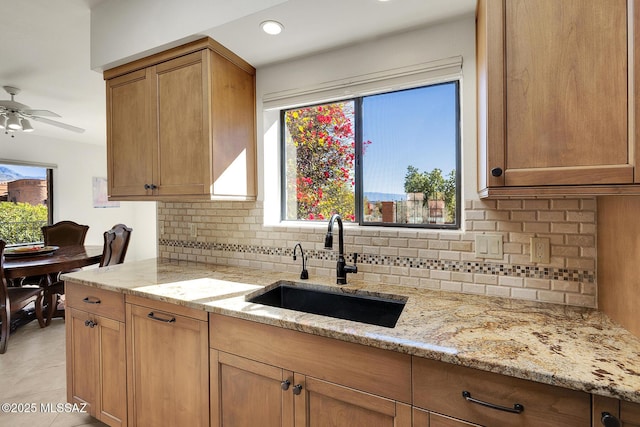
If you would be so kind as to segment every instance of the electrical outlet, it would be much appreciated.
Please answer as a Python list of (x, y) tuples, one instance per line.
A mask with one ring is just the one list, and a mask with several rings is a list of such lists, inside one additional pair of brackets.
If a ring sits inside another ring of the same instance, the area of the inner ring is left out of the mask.
[(197, 224), (193, 223), (190, 223), (189, 225), (189, 229), (190, 237), (197, 237)]
[(536, 238), (532, 237), (530, 240), (530, 261), (536, 263), (548, 264), (550, 261), (550, 242), (549, 238)]

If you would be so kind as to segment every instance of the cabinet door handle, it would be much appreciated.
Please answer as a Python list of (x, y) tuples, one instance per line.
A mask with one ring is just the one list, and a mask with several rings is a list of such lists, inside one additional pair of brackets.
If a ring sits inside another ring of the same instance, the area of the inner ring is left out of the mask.
[(502, 175), (503, 171), (501, 168), (497, 167), (496, 168), (492, 168), (490, 172), (491, 172), (491, 175), (495, 177), (499, 177)]
[(293, 390), (292, 391), (294, 395), (300, 395), (302, 390), (302, 385), (300, 384), (296, 384), (298, 385), (293, 386)]
[(149, 184), (144, 184), (144, 189), (147, 190), (151, 189), (151, 185)]
[(281, 382), (281, 389), (286, 391), (287, 390), (289, 389), (291, 383), (288, 379)]
[(614, 416), (607, 412), (603, 412), (601, 415), (601, 422), (603, 426), (608, 427), (620, 427), (620, 423), (618, 419)]
[(503, 406), (479, 400), (472, 397), (470, 392), (466, 391), (462, 391), (463, 398), (469, 402), (477, 404), (486, 407), (506, 412), (519, 414), (524, 411), (524, 406), (518, 403), (514, 404), (513, 408)]
[(93, 328), (98, 325), (97, 324), (97, 323), (91, 320), (85, 320), (84, 324), (88, 327)]
[(176, 320), (176, 318), (174, 317), (168, 319), (166, 318), (157, 317), (154, 313), (155, 312), (150, 312), (147, 316), (148, 318), (159, 321), (167, 323), (174, 323)]
[(92, 297), (85, 297), (83, 300), (84, 303), (93, 304), (100, 304), (101, 302), (102, 301), (98, 298)]

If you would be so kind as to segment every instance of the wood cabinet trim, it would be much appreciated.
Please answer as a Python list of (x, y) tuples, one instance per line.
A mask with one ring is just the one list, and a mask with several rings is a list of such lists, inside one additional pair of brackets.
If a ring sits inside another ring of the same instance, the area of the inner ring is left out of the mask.
[(247, 62), (219, 43), (208, 37), (207, 37), (188, 43), (154, 54), (145, 57), (104, 71), (103, 76), (104, 80), (108, 80), (130, 72), (145, 68), (182, 56), (204, 49), (208, 49), (222, 56), (246, 72), (255, 75), (255, 68)]
[(633, 165), (612, 165), (608, 166), (591, 166), (569, 167), (545, 168), (523, 168), (505, 171), (504, 173), (506, 186), (531, 186), (541, 182), (546, 182), (549, 186), (564, 185), (587, 185), (616, 184), (633, 181), (634, 169)]
[(505, 65), (504, 57), (505, 53), (504, 1), (488, 0), (479, 0), (477, 8), (477, 35), (476, 39), (477, 55), (477, 97), (478, 161), (478, 189), (504, 185), (504, 175), (494, 176), (491, 172), (491, 168), (498, 168), (505, 169)]

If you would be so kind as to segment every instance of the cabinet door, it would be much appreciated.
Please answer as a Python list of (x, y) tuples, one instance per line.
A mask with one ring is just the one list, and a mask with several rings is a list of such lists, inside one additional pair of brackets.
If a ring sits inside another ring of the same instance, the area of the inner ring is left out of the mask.
[(68, 309), (66, 322), (67, 334), (67, 398), (70, 403), (86, 403), (90, 414), (112, 427), (123, 427), (127, 426), (125, 343), (124, 323), (74, 309)]
[(67, 353), (66, 367), (67, 371), (67, 402), (87, 405), (86, 409), (89, 414), (96, 417), (96, 402), (98, 390), (99, 374), (99, 360), (97, 343), (94, 332), (89, 326), (85, 325), (85, 321), (92, 320), (88, 313), (73, 309), (67, 309), (65, 319)]
[(158, 186), (156, 195), (201, 195), (209, 193), (211, 182), (211, 161), (209, 127), (209, 72), (208, 51), (205, 50), (164, 62), (153, 67), (155, 86), (157, 90), (157, 110), (158, 132), (157, 155), (157, 175), (154, 183)]
[(137, 196), (152, 195), (152, 190), (148, 187), (154, 183), (153, 173), (154, 163), (154, 148), (157, 136), (153, 111), (155, 107), (152, 96), (152, 79), (149, 69), (142, 69), (107, 81), (107, 160), (109, 196)]
[(131, 426), (145, 427), (146, 426), (165, 427), (181, 426), (200, 427), (209, 426), (209, 387), (207, 322), (178, 315), (171, 312), (157, 310), (142, 306), (126, 304), (127, 318), (127, 360), (129, 371), (128, 376), (129, 422)]
[(427, 411), (413, 407), (413, 422), (412, 427), (480, 427), (480, 425), (468, 423), (464, 421), (449, 417), (434, 413), (430, 413)]
[[(628, 92), (627, 15), (626, 0), (568, 1), (544, 0), (510, 0), (505, 2), (485, 0), (479, 4), (479, 32), (479, 72), (479, 143), (487, 145), (486, 152), (480, 151), (480, 159), (487, 162), (481, 169), (480, 182), (489, 186), (515, 186), (621, 184), (634, 183), (633, 150), (628, 141)], [(493, 74), (499, 69), (505, 73), (502, 83)], [(504, 139), (495, 136), (504, 131)]]
[(299, 393), (294, 398), (296, 427), (326, 426), (339, 427), (365, 426), (370, 427), (411, 427), (411, 406), (385, 398), (310, 377), (306, 377), (297, 373), (294, 375), (293, 390), (297, 394), (296, 388), (299, 388)]
[(621, 401), (620, 404), (620, 418), (622, 427), (640, 427), (640, 404)]
[(210, 354), (211, 374), (211, 427), (218, 427), (293, 427), (293, 400), (292, 390), (293, 374), (282, 369), (212, 349)]

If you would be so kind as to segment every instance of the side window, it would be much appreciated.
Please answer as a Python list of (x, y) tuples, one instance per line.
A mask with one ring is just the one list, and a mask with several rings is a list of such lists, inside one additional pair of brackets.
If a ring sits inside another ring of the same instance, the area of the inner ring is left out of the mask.
[(460, 216), (460, 140), (459, 81), (453, 81), (411, 89), (367, 96), (318, 105), (306, 106), (282, 111), (283, 190), (282, 220), (319, 221), (328, 219), (332, 213), (340, 213), (344, 220), (370, 225), (433, 228), (459, 228)]
[(10, 245), (40, 242), (42, 241), (41, 227), (52, 221), (52, 169), (44, 166), (4, 163), (0, 163), (0, 238), (6, 241)]

